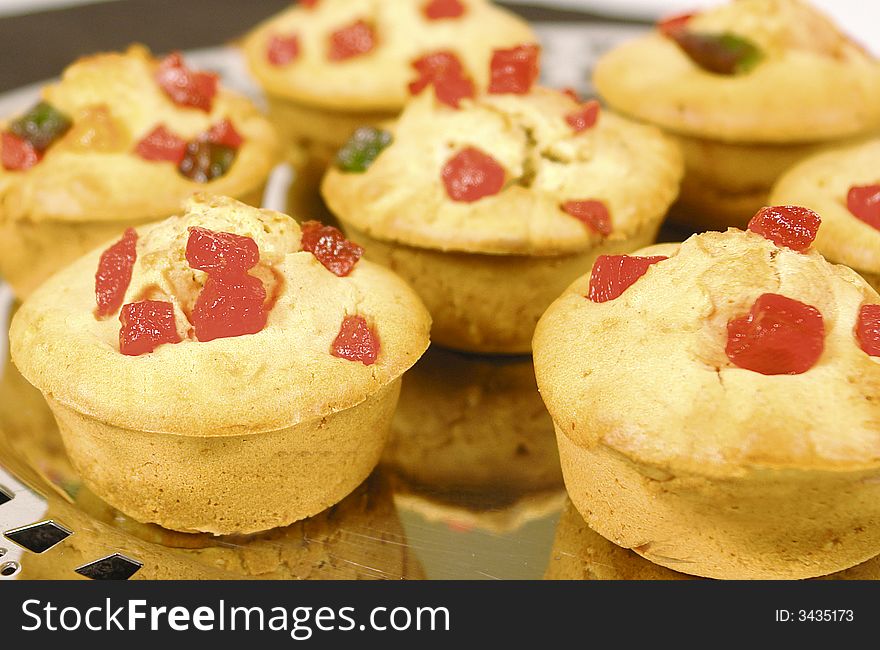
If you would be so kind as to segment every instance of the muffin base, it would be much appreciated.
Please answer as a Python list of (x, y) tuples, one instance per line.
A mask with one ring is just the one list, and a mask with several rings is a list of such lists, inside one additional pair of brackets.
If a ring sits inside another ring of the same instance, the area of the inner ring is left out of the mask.
[(577, 445), (557, 426), (557, 435), (564, 478), (572, 502), (590, 527), (619, 546), (630, 549), (658, 565), (688, 574), (723, 579), (798, 579), (821, 576), (853, 567), (880, 553), (880, 471), (849, 472), (778, 470), (755, 471), (727, 478), (675, 475), (654, 467), (644, 466), (601, 444), (589, 449)]
[(233, 436), (176, 435), (126, 429), (96, 420), (46, 396), (57, 422), (72, 464), (92, 492), (117, 509), (141, 523), (155, 523), (171, 530), (220, 534), (243, 534), (284, 526), (313, 515), (340, 501), (366, 479), (378, 462), (387, 437), (400, 390), (399, 378), (355, 407), (280, 430)]
[(418, 248), (377, 239), (343, 223), (347, 236), (364, 246), (366, 258), (390, 268), (408, 282), (426, 305), (433, 319), (431, 338), (438, 345), (468, 352), (495, 354), (529, 354), (535, 326), (543, 313), (576, 278), (589, 273), (598, 255), (628, 253), (652, 244), (659, 226), (646, 230), (627, 240), (606, 240), (600, 245), (584, 253), (551, 257), (472, 254)]
[(513, 502), (523, 495), (548, 490), (561, 490), (563, 485), (552, 421), (538, 393), (531, 358), (477, 357), (432, 347), (405, 376), (389, 442), (382, 456), (382, 464), (409, 483), (440, 491), (490, 495)]
[[(17, 298), (24, 299), (49, 277), (83, 255), (116, 238), (129, 227), (135, 228), (165, 217), (104, 221), (16, 220), (0, 220), (0, 276), (11, 286)], [(264, 184), (238, 199), (256, 207), (261, 205), (265, 188)]]
[(786, 170), (801, 159), (837, 142), (821, 142), (781, 144), (732, 143), (672, 134), (681, 146), (684, 154), (686, 172), (678, 202), (669, 213), (672, 220), (699, 231), (708, 229), (723, 230), (730, 226), (744, 228), (758, 210), (766, 205), (773, 185)]

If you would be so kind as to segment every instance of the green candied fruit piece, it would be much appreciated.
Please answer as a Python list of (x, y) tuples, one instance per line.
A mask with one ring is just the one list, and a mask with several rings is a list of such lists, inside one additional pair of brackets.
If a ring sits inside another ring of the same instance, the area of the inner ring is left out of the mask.
[(684, 52), (699, 66), (709, 72), (722, 75), (733, 75), (747, 73), (756, 67), (763, 57), (761, 50), (751, 41), (743, 37), (727, 32), (716, 34), (678, 30), (669, 34)]
[(64, 135), (72, 127), (72, 120), (66, 115), (45, 101), (41, 101), (19, 118), (10, 123), (9, 130), (15, 135), (30, 142), (35, 149), (42, 152), (49, 148), (56, 140)]
[(225, 175), (233, 165), (237, 154), (237, 149), (200, 139), (188, 143), (183, 158), (178, 166), (178, 171), (184, 176), (197, 183), (206, 183)]
[(391, 132), (371, 127), (362, 127), (357, 129), (345, 145), (336, 153), (336, 167), (345, 172), (362, 173), (366, 171), (384, 149), (392, 143), (393, 139)]

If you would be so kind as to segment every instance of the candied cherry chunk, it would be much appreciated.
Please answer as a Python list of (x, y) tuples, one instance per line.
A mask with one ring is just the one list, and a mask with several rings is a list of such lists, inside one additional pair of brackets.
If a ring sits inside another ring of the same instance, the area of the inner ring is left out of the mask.
[(341, 325), (340, 330), (332, 345), (331, 354), (336, 357), (362, 363), (367, 366), (374, 364), (380, 351), (380, 343), (379, 339), (362, 316), (357, 315), (353, 316), (346, 316)]
[(9, 132), (3, 132), (0, 141), (2, 161), (3, 167), (10, 171), (24, 171), (33, 167), (39, 162), (42, 156), (40, 152), (36, 150), (30, 142)]
[(880, 184), (873, 184), (864, 186), (854, 186), (849, 189), (847, 196), (847, 206), (849, 211), (860, 220), (880, 231)]
[(597, 101), (593, 100), (587, 102), (578, 110), (567, 115), (565, 119), (575, 133), (580, 133), (593, 127), (596, 123), (598, 119), (600, 111), (600, 106)]
[(160, 62), (156, 75), (156, 81), (171, 100), (178, 105), (197, 109), (210, 113), (218, 87), (218, 79), (217, 74), (194, 71), (187, 67), (179, 53), (173, 53)]
[(596, 200), (582, 200), (580, 201), (568, 201), (563, 204), (563, 211), (584, 223), (591, 229), (600, 234), (606, 236), (610, 235), (612, 231), (612, 225), (610, 213), (606, 206), (603, 202)]
[(257, 333), (263, 330), (267, 322), (268, 314), (265, 308), (266, 290), (259, 278), (241, 272), (236, 274), (218, 275), (210, 275), (195, 303), (192, 313), (192, 321), (197, 339), (202, 342)]
[(99, 318), (106, 318), (117, 312), (121, 307), (132, 278), (133, 268), (137, 258), (136, 246), (138, 238), (137, 232), (130, 227), (125, 232), (120, 240), (103, 252), (100, 258), (95, 278), (95, 290), (97, 307), (96, 314)]
[(708, 72), (720, 75), (731, 75), (742, 74), (750, 71), (764, 58), (761, 50), (749, 40), (728, 32), (718, 34), (694, 32), (682, 26), (662, 33), (668, 37), (698, 66)]
[(8, 128), (11, 133), (29, 142), (38, 152), (44, 152), (58, 139), (70, 130), (73, 124), (72, 120), (65, 114), (47, 102), (41, 101), (24, 114), (10, 123)]
[(316, 259), (326, 268), (339, 277), (344, 277), (349, 275), (365, 251), (358, 244), (348, 241), (340, 231), (334, 227), (324, 225), (315, 221), (310, 221), (302, 224), (302, 249), (313, 254)]
[(880, 305), (877, 304), (863, 305), (859, 314), (856, 331), (857, 338), (863, 351), (869, 355), (875, 357), (880, 357)]
[(297, 59), (300, 53), (300, 43), (297, 35), (287, 35), (275, 34), (270, 37), (267, 44), (266, 55), (268, 62), (272, 65), (278, 67), (286, 65)]
[(182, 161), (185, 154), (187, 143), (181, 138), (170, 131), (163, 125), (158, 125), (137, 144), (135, 150), (140, 157), (149, 161), (166, 161), (178, 164)]
[(465, 7), (460, 0), (429, 0), (424, 7), (424, 14), (430, 20), (435, 20), (461, 17), (465, 12)]
[(758, 234), (773, 242), (778, 246), (784, 246), (799, 252), (804, 252), (808, 250), (816, 238), (821, 222), (819, 215), (807, 208), (796, 206), (775, 206), (763, 208), (752, 218), (747, 229)]
[(824, 349), (825, 328), (822, 316), (816, 308), (785, 296), (767, 293), (758, 298), (747, 315), (729, 321), (728, 328), (727, 356), (737, 367), (767, 375), (793, 375), (805, 373), (817, 363)]
[(390, 145), (393, 139), (390, 132), (372, 127), (362, 127), (357, 129), (346, 143), (337, 153), (335, 159), (336, 166), (342, 171), (352, 173), (363, 173), (369, 168), (382, 151)]
[(121, 327), (119, 335), (120, 353), (129, 356), (138, 356), (152, 352), (159, 346), (163, 344), (175, 344), (180, 342), (181, 338), (177, 330), (173, 306), (169, 302), (149, 300), (125, 305), (120, 314)]
[(458, 108), (462, 99), (475, 97), (475, 90), (473, 81), (468, 78), (460, 61), (454, 53), (447, 51), (441, 51), (426, 55), (414, 61), (411, 66), (419, 73), (419, 78), (409, 84), (411, 94), (416, 95), (420, 93), (429, 85), (433, 85), (438, 101), (454, 108)]
[(498, 194), (503, 188), (505, 181), (505, 170), (494, 158), (476, 148), (468, 147), (459, 152), (448, 161), (442, 171), (442, 178), (448, 196), (453, 200), (459, 202), (474, 202), (486, 197)]
[(237, 149), (243, 144), (243, 138), (237, 131), (232, 123), (228, 118), (225, 118), (212, 126), (204, 135), (204, 139), (212, 143), (235, 149)]
[(331, 34), (328, 53), (328, 58), (332, 61), (342, 61), (367, 54), (375, 48), (376, 40), (373, 28), (369, 23), (361, 20), (338, 30)]
[(642, 257), (622, 255), (603, 255), (597, 259), (592, 271), (589, 287), (588, 299), (594, 302), (601, 303), (616, 299), (645, 274), (652, 265), (668, 259), (664, 256), (656, 256)]
[(695, 13), (685, 13), (667, 17), (657, 23), (657, 29), (664, 35), (669, 36), (673, 33), (685, 29), (687, 25), (696, 15)]
[(255, 241), (249, 237), (229, 233), (212, 231), (201, 227), (191, 227), (186, 249), (186, 258), (191, 268), (203, 271), (209, 274), (219, 275), (230, 274), (243, 274), (257, 265), (260, 259), (259, 249)]
[(494, 51), (491, 61), (489, 92), (493, 94), (527, 94), (539, 76), (539, 65), (540, 47), (535, 44), (527, 44), (508, 49), (499, 49)]

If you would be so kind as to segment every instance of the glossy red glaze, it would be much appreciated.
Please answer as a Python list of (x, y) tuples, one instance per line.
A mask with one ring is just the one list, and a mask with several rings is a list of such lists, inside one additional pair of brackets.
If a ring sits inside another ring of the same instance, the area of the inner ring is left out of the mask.
[(562, 207), (563, 211), (581, 221), (594, 231), (604, 236), (610, 235), (612, 231), (612, 224), (610, 214), (606, 206), (603, 202), (596, 200), (582, 200), (580, 201), (569, 201), (564, 203)]
[(130, 227), (125, 232), (120, 240), (102, 253), (95, 276), (96, 314), (97, 318), (106, 318), (116, 313), (121, 307), (132, 278), (133, 268), (137, 258), (136, 246), (138, 238), (137, 232)]
[(361, 246), (346, 239), (342, 233), (334, 227), (324, 225), (315, 221), (310, 221), (302, 224), (302, 249), (312, 253), (323, 266), (339, 277), (343, 277), (349, 275), (363, 254), (364, 250)]
[(464, 202), (474, 202), (486, 197), (498, 194), (503, 188), (505, 181), (505, 170), (494, 158), (473, 147), (468, 147), (459, 152), (448, 161), (442, 171), (442, 178), (447, 194), (453, 201)]
[(527, 94), (538, 78), (539, 72), (540, 47), (535, 44), (527, 44), (508, 49), (500, 49), (494, 51), (491, 62), (489, 92), (495, 94)]
[(173, 102), (181, 106), (194, 108), (207, 112), (211, 111), (213, 100), (218, 90), (218, 78), (216, 74), (191, 70), (184, 63), (179, 53), (173, 53), (160, 62), (156, 75), (156, 81)]
[(336, 357), (362, 363), (367, 366), (375, 364), (381, 349), (379, 338), (372, 330), (362, 316), (356, 315), (354, 316), (346, 316), (341, 325), (340, 330), (332, 345), (331, 354)]
[(747, 229), (763, 236), (777, 245), (787, 247), (799, 252), (804, 252), (808, 250), (815, 239), (821, 224), (821, 219), (818, 214), (807, 208), (796, 206), (775, 206), (762, 208), (753, 218)]
[(148, 300), (140, 302), (128, 304), (123, 307), (120, 316), (121, 327), (119, 335), (120, 353), (129, 356), (138, 356), (151, 353), (159, 346), (163, 344), (175, 344), (180, 342), (181, 338), (176, 327), (173, 305), (169, 302)]
[(149, 161), (165, 161), (179, 164), (185, 154), (187, 142), (160, 124), (156, 127), (137, 144), (135, 150), (138, 156)]
[(825, 330), (822, 315), (814, 307), (781, 295), (767, 293), (758, 298), (747, 315), (729, 321), (728, 328), (727, 357), (738, 367), (767, 375), (802, 374), (815, 366), (822, 354), (824, 347)]
[(648, 271), (651, 266), (669, 258), (663, 256), (641, 257), (622, 255), (603, 255), (598, 258), (594, 264), (590, 280), (588, 297), (592, 302), (601, 303), (616, 299), (621, 295)]

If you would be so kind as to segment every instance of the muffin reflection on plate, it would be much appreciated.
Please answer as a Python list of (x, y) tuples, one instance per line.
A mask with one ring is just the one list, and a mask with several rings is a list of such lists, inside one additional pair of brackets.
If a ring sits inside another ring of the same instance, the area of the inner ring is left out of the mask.
[(471, 356), (433, 347), (405, 378), (392, 427), (391, 439), (383, 455), (382, 464), (395, 474), (395, 491), (398, 502), (421, 511), (429, 519), (441, 519), (468, 526), (474, 525), (505, 529), (516, 528), (525, 520), (558, 507), (558, 497), (563, 485), (552, 423), (537, 391), (532, 363), (529, 358), (495, 358)]
[[(544, 578), (550, 580), (692, 580), (699, 578), (672, 570), (655, 564), (632, 551), (616, 545), (590, 529), (570, 500), (566, 498), (566, 503), (559, 521), (549, 563)], [(876, 558), (854, 567), (818, 579), (841, 580), (875, 580), (880, 578), (880, 558)]]
[(392, 500), (388, 481), (377, 471), (341, 503), (317, 515), (289, 526), (252, 535), (217, 537), (211, 535), (181, 533), (134, 521), (106, 504), (85, 488), (79, 489), (74, 505), (53, 496), (46, 518), (57, 521), (75, 532), (56, 547), (40, 555), (26, 554), (22, 562), (22, 579), (67, 579), (76, 577), (76, 568), (116, 552), (144, 564), (132, 578), (141, 579), (422, 579), (422, 569), (409, 550)]

